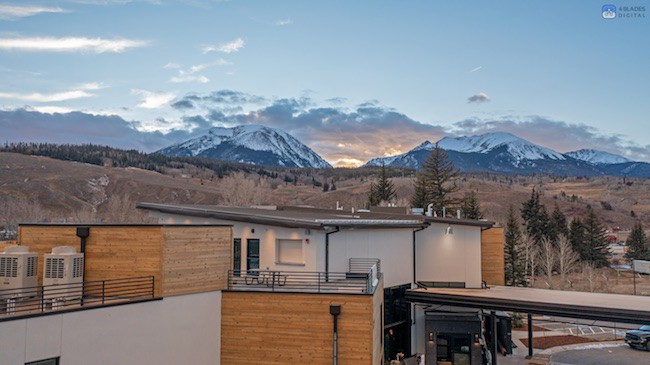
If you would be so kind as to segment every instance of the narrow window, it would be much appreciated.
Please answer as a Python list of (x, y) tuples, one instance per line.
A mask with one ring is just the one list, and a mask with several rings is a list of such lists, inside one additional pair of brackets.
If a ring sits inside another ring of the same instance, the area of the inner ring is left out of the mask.
[(236, 276), (240, 276), (241, 270), (241, 238), (236, 238), (234, 239), (233, 250), (233, 265), (234, 275)]

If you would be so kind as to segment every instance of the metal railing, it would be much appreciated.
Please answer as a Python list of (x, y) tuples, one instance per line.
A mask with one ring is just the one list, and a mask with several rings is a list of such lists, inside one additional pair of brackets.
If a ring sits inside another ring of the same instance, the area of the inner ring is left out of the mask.
[(377, 272), (381, 273), (381, 263), (380, 259), (376, 258), (349, 258), (349, 265), (348, 272), (353, 273), (367, 273), (371, 269), (373, 265), (377, 265)]
[(357, 294), (373, 294), (377, 286), (379, 274), (375, 271), (369, 270), (363, 275), (350, 275), (350, 273), (332, 272), (309, 272), (262, 270), (247, 271), (237, 270), (228, 270), (228, 290), (241, 291), (299, 292), (304, 293), (334, 293)]
[(0, 289), (0, 320), (13, 316), (31, 315), (53, 311), (87, 307), (93, 307), (119, 303), (136, 301), (154, 298), (154, 276), (138, 277), (91, 281), (68, 284), (59, 284), (11, 289)]

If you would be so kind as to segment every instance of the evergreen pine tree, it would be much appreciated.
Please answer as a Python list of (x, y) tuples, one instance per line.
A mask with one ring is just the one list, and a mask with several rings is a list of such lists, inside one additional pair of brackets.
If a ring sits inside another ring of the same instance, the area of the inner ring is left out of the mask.
[(606, 229), (598, 219), (593, 209), (590, 208), (587, 216), (584, 222), (585, 230), (585, 247), (586, 261), (590, 262), (595, 268), (607, 266), (609, 262), (608, 261), (609, 254), (608, 247), (608, 240), (606, 237)]
[(385, 166), (386, 165), (382, 164), (380, 173), (379, 180), (375, 185), (374, 181), (371, 185), (369, 197), (368, 202), (370, 206), (375, 206), (379, 205), (383, 202), (391, 202), (396, 197), (396, 193), (392, 182), (388, 177)]
[(559, 204), (555, 203), (554, 209), (551, 214), (549, 226), (547, 236), (551, 241), (555, 243), (562, 237), (568, 238), (569, 232), (566, 217), (560, 209)]
[(413, 208), (419, 208), (426, 209), (427, 205), (429, 204), (429, 200), (427, 195), (426, 186), (426, 182), (423, 174), (419, 173), (416, 176), (415, 184), (414, 186), (415, 190), (410, 203)]
[(454, 163), (448, 159), (448, 154), (436, 144), (435, 148), (431, 150), (430, 154), (422, 165), (422, 170), (418, 173), (423, 181), (416, 181), (416, 191), (412, 200), (416, 200), (415, 195), (419, 194), (422, 195), (422, 191), (418, 192), (418, 183), (423, 183), (424, 196), (426, 197), (423, 209), (429, 204), (433, 204), (434, 209), (441, 212), (443, 208), (452, 208), (457, 202), (451, 195), (459, 190), (455, 180), (459, 177), (459, 170), (455, 168)]
[(326, 181), (323, 185), (323, 192), (328, 192), (330, 188), (328, 181), (327, 183)]
[(628, 237), (626, 241), (627, 251), (625, 255), (626, 258), (631, 261), (634, 260), (650, 260), (650, 253), (648, 249), (645, 245), (647, 241), (647, 239), (641, 223), (637, 222), (634, 226)]
[(569, 239), (571, 243), (572, 249), (579, 254), (581, 260), (586, 261), (587, 257), (585, 245), (585, 229), (584, 225), (580, 219), (576, 217), (572, 220), (570, 224), (569, 235)]
[(506, 285), (514, 286), (525, 285), (526, 282), (525, 277), (525, 255), (523, 251), (522, 237), (520, 229), (519, 222), (512, 205), (510, 205), (506, 224), (504, 253), (505, 257), (505, 281)]
[(543, 238), (548, 238), (549, 217), (545, 207), (540, 200), (540, 193), (534, 189), (533, 189), (529, 200), (523, 203), (521, 211), (521, 215), (527, 236), (540, 248)]
[(461, 206), (461, 213), (464, 218), (478, 220), (483, 218), (483, 216), (476, 192), (472, 190), (472, 192), (465, 196), (462, 201)]

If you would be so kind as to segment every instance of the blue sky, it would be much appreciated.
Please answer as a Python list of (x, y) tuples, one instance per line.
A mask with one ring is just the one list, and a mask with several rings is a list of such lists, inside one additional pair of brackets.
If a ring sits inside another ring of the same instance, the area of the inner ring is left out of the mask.
[[(553, 1), (241, 1), (104, 1), (83, 0), (77, 1), (0, 1), (0, 108), (6, 113), (0, 120), (2, 127), (16, 127), (6, 139), (39, 140), (103, 143), (112, 124), (122, 134), (125, 126), (135, 131), (122, 141), (147, 151), (205, 131), (209, 126), (260, 123), (286, 129), (335, 164), (359, 163), (370, 158), (404, 152), (427, 139), (434, 141), (446, 135), (468, 134), (499, 130), (507, 131), (562, 152), (582, 148), (599, 148), (639, 160), (650, 160), (650, 69), (650, 24), (648, 18), (602, 19), (600, 3)], [(172, 107), (190, 94), (201, 98), (200, 104), (187, 108)], [(88, 127), (81, 136), (74, 123), (97, 123), (97, 128)], [(29, 128), (19, 129), (26, 112), (34, 124)], [(215, 93), (231, 96), (225, 100), (205, 97)], [(65, 117), (71, 110), (90, 114), (85, 119), (75, 114)], [(54, 112), (65, 113), (54, 121), (50, 117)], [(636, 1), (618, 5), (646, 5)]]

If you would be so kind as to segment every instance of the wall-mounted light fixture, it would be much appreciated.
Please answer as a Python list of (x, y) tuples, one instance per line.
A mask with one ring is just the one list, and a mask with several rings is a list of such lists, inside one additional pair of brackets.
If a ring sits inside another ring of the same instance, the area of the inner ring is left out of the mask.
[(434, 340), (434, 334), (431, 330), (428, 334), (428, 341), (433, 342)]
[(250, 231), (252, 235), (253, 234), (255, 233), (255, 229), (253, 228), (252, 227)]
[(451, 225), (447, 225), (449, 226), (446, 229), (445, 234), (449, 235), (453, 235), (453, 229)]

